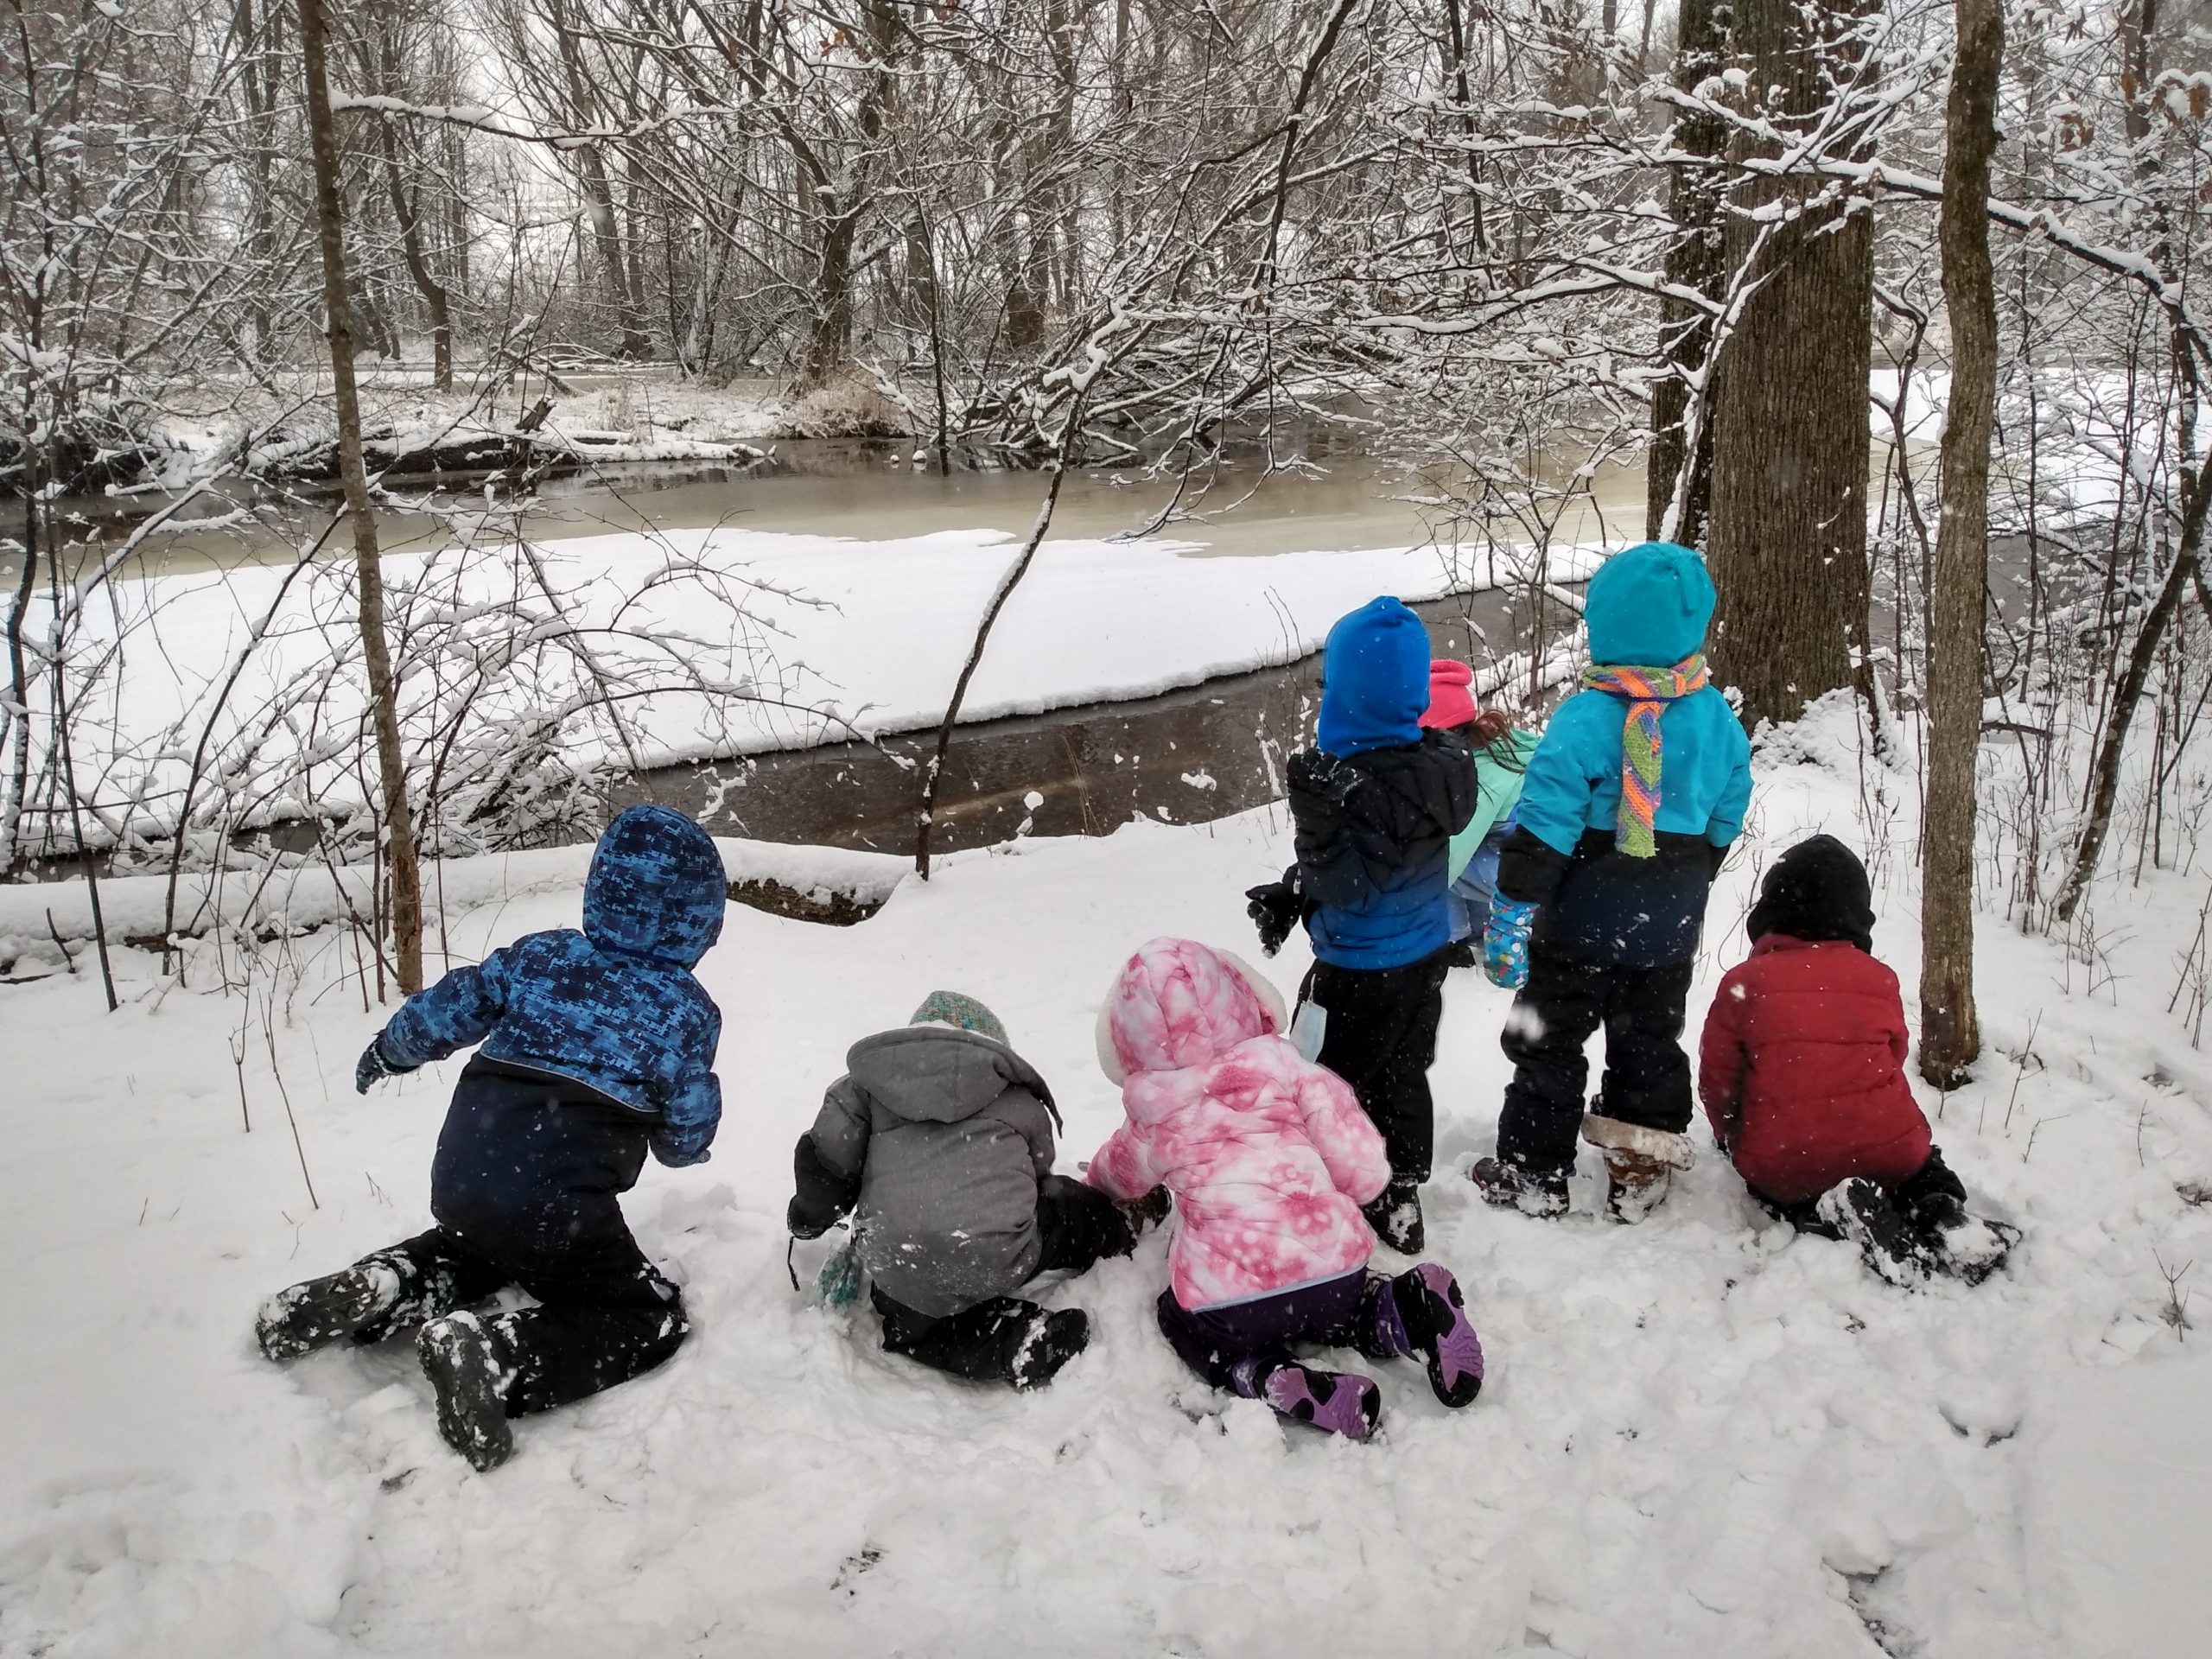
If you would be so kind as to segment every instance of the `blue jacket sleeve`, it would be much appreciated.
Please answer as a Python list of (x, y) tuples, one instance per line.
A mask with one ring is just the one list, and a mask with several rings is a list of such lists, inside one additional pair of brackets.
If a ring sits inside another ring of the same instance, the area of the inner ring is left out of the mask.
[(396, 1069), (411, 1070), (482, 1041), (505, 1011), (508, 992), (509, 949), (497, 950), (479, 964), (449, 970), (437, 983), (408, 999), (385, 1027), (378, 1040), (385, 1058)]
[(665, 1166), (682, 1167), (706, 1161), (719, 1126), (722, 1107), (721, 1084), (712, 1065), (719, 1044), (720, 1020), (717, 1013), (707, 1020), (699, 1048), (684, 1073), (677, 1079), (651, 1141), (655, 1158)]
[[(1560, 707), (1529, 760), (1516, 808), (1516, 825), (1561, 855), (1571, 855), (1589, 824), (1589, 810), (1601, 776), (1592, 772), (1592, 763), (1601, 747), (1586, 706), (1579, 696)], [(1620, 720), (1609, 706), (1594, 711), (1617, 729)], [(1618, 766), (1617, 754), (1605, 757), (1612, 768)]]
[(1707, 830), (1707, 839), (1717, 847), (1729, 847), (1740, 835), (1751, 793), (1751, 755), (1749, 741), (1732, 716), (1727, 728), (1732, 738), (1731, 767), (1727, 780), (1713, 810)]

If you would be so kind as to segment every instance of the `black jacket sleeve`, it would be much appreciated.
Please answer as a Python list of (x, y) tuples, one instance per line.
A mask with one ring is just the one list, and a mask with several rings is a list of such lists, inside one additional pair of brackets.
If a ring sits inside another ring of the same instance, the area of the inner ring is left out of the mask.
[(1351, 798), (1363, 779), (1357, 769), (1321, 751), (1307, 750), (1293, 756), (1287, 768), (1288, 798), (1293, 819), (1298, 891), (1311, 905), (1351, 906), (1366, 898), (1373, 884), (1353, 836), (1350, 812)]
[(1498, 895), (1512, 900), (1543, 906), (1552, 901), (1564, 880), (1571, 861), (1569, 856), (1555, 851), (1526, 826), (1516, 826), (1501, 849), (1495, 889)]
[(817, 1237), (853, 1209), (858, 1199), (861, 1185), (861, 1173), (857, 1167), (849, 1175), (840, 1175), (823, 1159), (811, 1131), (798, 1137), (794, 1154), (795, 1192), (787, 1210), (788, 1230), (800, 1237)]

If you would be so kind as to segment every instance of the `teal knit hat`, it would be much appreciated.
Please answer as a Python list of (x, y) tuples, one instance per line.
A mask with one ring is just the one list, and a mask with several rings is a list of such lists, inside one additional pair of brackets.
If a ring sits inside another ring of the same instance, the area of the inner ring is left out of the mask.
[(937, 1023), (974, 1033), (1005, 1046), (1009, 1043), (1004, 1025), (988, 1007), (975, 998), (956, 992), (939, 990), (931, 992), (912, 1015), (910, 1025)]

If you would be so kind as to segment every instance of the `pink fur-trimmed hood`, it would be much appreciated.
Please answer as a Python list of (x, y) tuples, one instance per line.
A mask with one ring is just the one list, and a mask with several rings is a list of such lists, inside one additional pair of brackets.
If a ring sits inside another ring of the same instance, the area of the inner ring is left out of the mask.
[(1125, 1201), (1164, 1183), (1174, 1195), (1177, 1216), (1169, 1268), (1177, 1301), (1193, 1310), (1266, 1294), (1358, 1270), (1371, 1255), (1375, 1240), (1359, 1209), (1381, 1193), (1389, 1174), (1382, 1141), (1348, 1086), (1332, 1073), (1306, 1061), (1280, 1033), (1287, 1021), (1281, 997), (1265, 978), (1227, 953), (1191, 941), (1162, 938), (1147, 943), (1124, 964), (1102, 1007), (1097, 1035), (1102, 1067), (1122, 1085), (1127, 1121), (1090, 1161), (1090, 1181)]
[(1252, 1037), (1279, 1033), (1288, 1025), (1281, 995), (1268, 980), (1231, 953), (1186, 940), (1162, 938), (1150, 941), (1128, 959), (1099, 1011), (1096, 1036), (1101, 1066), (1111, 1081), (1122, 1084), (1131, 1072), (1175, 1070), (1205, 1063)]

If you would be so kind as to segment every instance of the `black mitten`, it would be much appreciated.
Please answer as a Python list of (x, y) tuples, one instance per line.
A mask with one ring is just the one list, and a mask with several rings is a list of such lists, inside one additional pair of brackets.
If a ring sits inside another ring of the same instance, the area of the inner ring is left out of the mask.
[(1257, 929), (1264, 957), (1274, 957), (1302, 918), (1304, 906), (1300, 893), (1287, 882), (1278, 881), (1247, 890), (1248, 912)]

